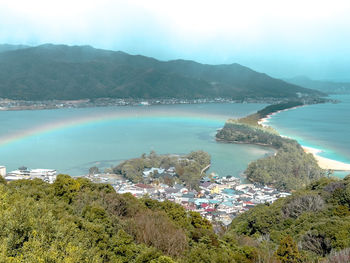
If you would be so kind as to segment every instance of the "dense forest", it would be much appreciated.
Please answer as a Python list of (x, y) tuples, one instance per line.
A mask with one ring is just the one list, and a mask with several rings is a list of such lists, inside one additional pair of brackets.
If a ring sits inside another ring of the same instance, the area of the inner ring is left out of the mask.
[(305, 153), (301, 146), (294, 140), (280, 136), (273, 128), (263, 126), (258, 123), (259, 119), (264, 117), (274, 112), (302, 105), (300, 101), (293, 101), (284, 103), (268, 106), (254, 114), (248, 116), (237, 120), (228, 120), (222, 129), (217, 132), (216, 137), (218, 141), (233, 143), (242, 143), (262, 145), (275, 148), (278, 151), (274, 155), (257, 160), (250, 163), (244, 173), (248, 180), (266, 185), (270, 185), (275, 187), (280, 190), (292, 190), (299, 189), (313, 181), (325, 176), (325, 171), (320, 168), (312, 154)]
[(188, 212), (179, 205), (168, 201), (160, 202), (147, 198), (137, 199), (129, 194), (118, 195), (110, 185), (93, 183), (83, 178), (74, 179), (66, 175), (59, 175), (54, 184), (48, 184), (38, 179), (32, 180), (20, 180), (7, 183), (0, 176), (0, 262), (137, 262), (167, 263), (176, 262), (200, 263), (233, 262), (281, 262), (285, 263), (308, 262), (335, 262), (342, 263), (349, 262), (350, 232), (350, 176), (343, 180), (326, 178), (317, 181), (287, 198), (282, 198), (271, 205), (260, 205), (235, 218), (228, 230), (218, 229), (214, 232), (212, 225), (195, 212)]
[(272, 129), (259, 127), (260, 126), (254, 126), (238, 122), (232, 121), (234, 120), (230, 120), (225, 123), (224, 127), (217, 132), (216, 137), (217, 140), (222, 141), (236, 143), (242, 143), (262, 145), (275, 147), (276, 148), (280, 148), (284, 142), (289, 140), (278, 135), (278, 133)]
[(215, 262), (232, 256), (233, 252), (223, 249), (209, 222), (201, 218), (199, 214), (191, 212), (187, 212), (180, 206), (170, 202), (159, 203), (146, 198), (139, 200), (128, 194), (122, 195), (116, 194), (112, 186), (103, 184), (94, 184), (83, 178), (74, 179), (66, 175), (59, 175), (55, 183), (51, 185), (38, 179), (32, 180), (22, 180), (6, 183), (1, 177), (0, 190), (0, 262), (143, 262), (162, 263), (178, 261), (183, 262), (200, 262), (197, 254), (203, 254), (202, 257), (208, 257), (202, 248), (206, 247), (211, 248), (210, 254)]
[(142, 98), (146, 99), (165, 98), (182, 98), (187, 99), (223, 97), (232, 99), (243, 100), (247, 98), (274, 98), (278, 99), (297, 98), (301, 95), (314, 97), (323, 96), (321, 92), (300, 87), (252, 70), (239, 64), (221, 65), (208, 65), (197, 63), (193, 61), (177, 60), (165, 62), (139, 55), (130, 55), (126, 53), (96, 49), (89, 46), (76, 46), (54, 45), (47, 44), (36, 47), (0, 46), (0, 97), (5, 98), (29, 100), (72, 99), (91, 99), (104, 97), (119, 98)]
[(306, 153), (296, 141), (289, 140), (288, 142), (283, 142), (281, 146), (278, 149), (275, 155), (263, 158), (250, 163), (244, 173), (250, 181), (257, 182), (266, 185), (272, 185), (280, 190), (288, 190), (288, 191), (302, 188), (312, 182), (325, 176), (325, 171), (320, 168), (312, 154)]
[(185, 184), (190, 188), (197, 188), (202, 175), (201, 174), (202, 170), (210, 165), (210, 155), (203, 151), (196, 151), (186, 155), (181, 156), (177, 155), (157, 155), (153, 150), (149, 155), (143, 154), (140, 158), (136, 158), (122, 162), (122, 163), (112, 169), (114, 173), (119, 174), (128, 179), (134, 183), (148, 183), (149, 179), (154, 179), (156, 175), (152, 174), (145, 179), (143, 176), (143, 171), (152, 167), (157, 168), (167, 169), (171, 167), (175, 167), (176, 177), (164, 175), (156, 179), (161, 183), (172, 185), (175, 183), (175, 179)]

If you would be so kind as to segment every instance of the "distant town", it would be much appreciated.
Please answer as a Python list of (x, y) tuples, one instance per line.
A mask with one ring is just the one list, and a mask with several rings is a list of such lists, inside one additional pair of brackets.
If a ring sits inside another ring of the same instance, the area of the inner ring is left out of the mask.
[[(215, 174), (209, 177), (205, 175), (201, 178), (198, 191), (196, 190), (187, 188), (184, 184), (176, 183), (172, 186), (162, 183), (156, 180), (147, 184), (141, 183), (133, 183), (129, 180), (124, 178), (120, 175), (103, 173), (95, 174), (90, 174), (81, 176), (95, 183), (104, 183), (112, 185), (116, 192), (120, 194), (129, 193), (138, 198), (146, 196), (161, 202), (167, 200), (174, 202), (181, 205), (188, 210), (198, 212), (203, 217), (214, 223), (219, 223), (227, 227), (235, 217), (240, 214), (259, 204), (268, 203), (272, 203), (281, 197), (285, 197), (291, 194), (287, 192), (281, 192), (273, 188), (267, 186), (256, 184), (242, 183), (240, 179), (232, 176), (219, 177)], [(0, 166), (0, 175), (4, 177), (7, 181), (26, 179), (32, 180), (38, 178), (46, 182), (51, 183), (55, 181), (57, 175), (57, 171), (53, 169), (34, 169), (30, 170), (25, 167), (6, 173), (6, 166)], [(156, 167), (152, 167), (144, 170), (142, 175), (146, 178), (153, 174), (159, 177), (163, 175), (176, 177), (175, 167), (171, 167), (164, 169)]]
[(217, 103), (276, 103), (281, 101), (281, 99), (272, 98), (252, 99), (248, 98), (240, 100), (234, 100), (227, 98), (222, 98), (217, 98), (188, 99), (169, 98), (163, 99), (134, 99), (112, 98), (83, 99), (75, 100), (47, 100), (39, 101), (17, 100), (10, 99), (4, 98), (0, 98), (0, 110), (32, 110), (49, 109), (72, 108), (98, 107), (115, 106), (139, 106), (160, 105), (183, 104)]

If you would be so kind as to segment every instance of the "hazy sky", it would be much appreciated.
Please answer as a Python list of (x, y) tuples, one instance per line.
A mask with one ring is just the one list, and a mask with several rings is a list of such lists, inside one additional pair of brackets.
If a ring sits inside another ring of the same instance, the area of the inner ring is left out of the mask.
[(36, 45), (46, 43), (89, 45), (100, 48), (120, 50), (133, 54), (140, 54), (154, 57), (163, 60), (182, 58), (212, 64), (231, 63), (236, 62), (276, 77), (291, 77), (297, 75), (306, 75), (316, 79), (337, 79), (350, 80), (350, 0), (323, 1), (319, 0), (227, 0), (198, 1), (166, 0), (124, 1), (114, 0), (0, 0), (0, 43)]

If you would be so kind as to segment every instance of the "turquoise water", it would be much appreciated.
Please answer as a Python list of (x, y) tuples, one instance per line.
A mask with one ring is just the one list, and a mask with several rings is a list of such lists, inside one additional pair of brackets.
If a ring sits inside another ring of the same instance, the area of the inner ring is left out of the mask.
[(117, 164), (123, 160), (138, 157), (153, 150), (160, 154), (173, 153), (184, 154), (194, 150), (205, 150), (212, 156), (212, 165), (211, 170), (223, 175), (239, 175), (246, 167), (249, 162), (272, 153), (271, 149), (249, 145), (241, 145), (218, 143), (213, 139), (217, 129), (221, 128), (228, 117), (241, 117), (252, 113), (267, 105), (261, 104), (195, 104), (193, 105), (164, 105), (144, 107), (114, 107), (24, 111), (0, 111), (0, 165), (5, 165), (9, 171), (23, 165), (32, 168), (52, 168), (71, 175), (80, 175), (86, 173), (90, 167), (96, 165), (102, 169)]
[[(350, 163), (350, 95), (338, 95), (330, 97), (342, 101), (336, 104), (330, 103), (307, 106), (281, 112), (273, 116), (269, 119), (268, 124), (277, 129), (281, 134), (295, 139), (302, 145), (322, 150), (321, 156), (348, 163)], [(346, 173), (336, 173), (342, 175), (349, 174), (345, 172)]]

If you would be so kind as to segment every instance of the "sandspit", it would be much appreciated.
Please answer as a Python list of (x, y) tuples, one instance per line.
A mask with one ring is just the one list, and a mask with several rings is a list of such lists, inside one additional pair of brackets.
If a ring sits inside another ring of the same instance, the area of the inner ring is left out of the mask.
[(350, 171), (350, 164), (342, 162), (327, 158), (319, 156), (318, 154), (323, 151), (314, 148), (303, 146), (302, 147), (306, 153), (310, 153), (313, 154), (319, 165), (322, 169), (332, 170), (339, 171)]

